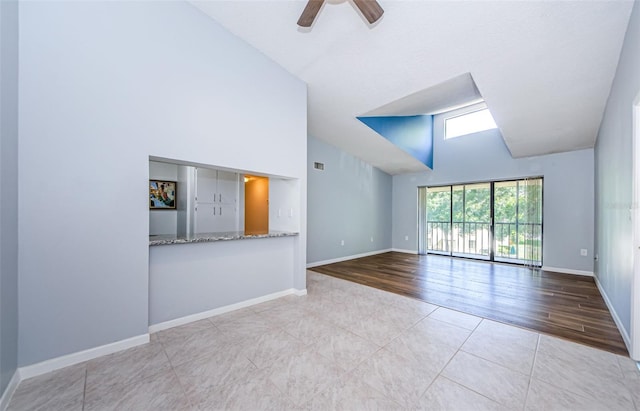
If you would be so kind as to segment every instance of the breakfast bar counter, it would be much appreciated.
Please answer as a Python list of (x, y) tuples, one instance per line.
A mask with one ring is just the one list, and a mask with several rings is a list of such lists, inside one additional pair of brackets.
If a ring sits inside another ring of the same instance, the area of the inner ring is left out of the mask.
[(168, 235), (153, 235), (149, 236), (149, 246), (181, 244), (198, 243), (223, 241), (251, 239), (270, 238), (296, 236), (300, 233), (295, 232), (279, 231), (274, 231), (272, 230), (267, 233), (254, 233), (238, 231), (230, 232), (198, 233), (184, 236)]

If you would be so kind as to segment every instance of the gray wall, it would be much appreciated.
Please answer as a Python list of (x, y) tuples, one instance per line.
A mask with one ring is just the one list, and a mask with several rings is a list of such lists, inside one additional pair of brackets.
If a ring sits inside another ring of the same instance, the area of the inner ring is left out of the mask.
[[(20, 51), (19, 256), (20, 278), (19, 301), (19, 366), (24, 366), (148, 333), (149, 320), (149, 211), (148, 200), (149, 156), (299, 178), (299, 221), (306, 221), (306, 85), (186, 2), (24, 2), (20, 6)], [(300, 238), (295, 237), (293, 288), (305, 289), (306, 224), (301, 223)]]
[[(363, 253), (391, 248), (391, 176), (357, 158), (311, 136), (308, 139), (308, 227), (307, 262), (311, 263), (339, 258)], [(325, 164), (324, 172), (314, 169), (314, 162), (320, 162)], [(344, 247), (340, 244), (344, 239)]]
[(595, 266), (596, 275), (626, 333), (630, 334), (631, 293), (633, 266), (632, 228), (630, 210), (634, 208), (632, 182), (632, 108), (634, 99), (640, 92), (640, 4), (636, 1), (631, 15), (616, 74), (598, 135), (595, 151), (596, 177), (596, 244), (599, 260)]
[[(544, 211), (543, 263), (544, 267), (593, 272), (593, 235), (594, 213), (593, 202), (594, 180), (593, 149), (520, 159), (512, 158), (498, 130), (491, 130), (447, 140), (443, 136), (444, 115), (437, 115), (434, 119), (434, 170), (421, 173), (393, 176), (393, 248), (417, 252), (417, 187), (422, 186), (518, 178), (532, 176), (544, 176)], [(588, 257), (579, 256), (582, 248), (588, 249)]]
[(17, 367), (18, 350), (17, 346), (18, 338), (18, 140), (18, 1), (0, 1), (0, 155), (0, 397), (5, 390)]
[(297, 237), (282, 237), (186, 244), (150, 247), (150, 326), (192, 315), (291, 289), (293, 276), (293, 246)]

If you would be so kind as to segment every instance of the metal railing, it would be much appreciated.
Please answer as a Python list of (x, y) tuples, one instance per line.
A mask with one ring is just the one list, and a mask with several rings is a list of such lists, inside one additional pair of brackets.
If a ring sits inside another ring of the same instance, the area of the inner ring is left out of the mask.
[[(427, 221), (427, 251), (445, 254), (465, 254), (489, 256), (491, 245), (490, 233), (491, 227), (490, 222)], [(528, 223), (494, 223), (495, 247), (494, 254), (496, 258), (511, 260), (541, 262), (542, 250), (542, 224)]]
[(427, 247), (428, 251), (451, 253), (482, 255), (488, 256), (490, 248), (490, 222), (459, 222), (427, 221)]
[(542, 253), (542, 225), (535, 223), (495, 223), (494, 232), (495, 241), (496, 245), (495, 256), (501, 258), (530, 261), (541, 263)]

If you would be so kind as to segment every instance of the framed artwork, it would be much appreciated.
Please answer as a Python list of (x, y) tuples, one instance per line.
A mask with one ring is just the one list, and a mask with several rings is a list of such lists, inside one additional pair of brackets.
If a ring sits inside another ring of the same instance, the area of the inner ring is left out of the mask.
[(150, 209), (163, 210), (176, 210), (177, 194), (177, 183), (173, 181), (149, 180), (149, 205)]

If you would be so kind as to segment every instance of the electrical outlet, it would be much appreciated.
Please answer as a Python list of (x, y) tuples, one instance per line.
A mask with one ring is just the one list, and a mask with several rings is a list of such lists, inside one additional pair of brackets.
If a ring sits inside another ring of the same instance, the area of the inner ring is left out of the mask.
[(580, 255), (583, 256), (587, 256), (588, 254), (588, 250), (586, 249), (580, 249)]
[(407, 234), (405, 237), (405, 241), (408, 241), (409, 240), (409, 236)]
[(372, 242), (374, 242), (374, 237), (371, 237), (370, 240)]
[(339, 245), (344, 246), (345, 243), (344, 240), (341, 240), (341, 244)]

